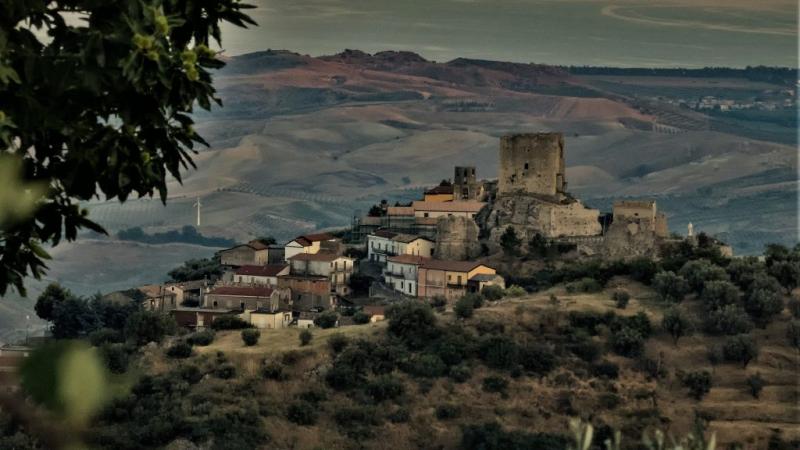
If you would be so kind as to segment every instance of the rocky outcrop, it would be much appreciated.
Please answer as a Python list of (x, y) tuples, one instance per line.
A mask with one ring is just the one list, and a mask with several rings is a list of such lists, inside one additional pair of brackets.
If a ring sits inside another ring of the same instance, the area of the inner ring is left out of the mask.
[(437, 238), (434, 255), (437, 259), (448, 260), (466, 260), (473, 259), (480, 256), (481, 250), (479, 239), (479, 230), (478, 226), (472, 218), (466, 217), (452, 216), (439, 218), (437, 224)]
[(488, 239), (491, 251), (499, 249), (499, 239), (508, 226), (512, 226), (525, 244), (538, 233), (546, 238), (555, 238), (571, 236), (599, 236), (602, 231), (598, 219), (599, 211), (585, 207), (582, 203), (573, 199), (558, 203), (549, 202), (532, 195), (521, 194), (503, 195), (497, 197), (490, 208), (480, 214), (477, 219), (485, 231), (485, 235)]

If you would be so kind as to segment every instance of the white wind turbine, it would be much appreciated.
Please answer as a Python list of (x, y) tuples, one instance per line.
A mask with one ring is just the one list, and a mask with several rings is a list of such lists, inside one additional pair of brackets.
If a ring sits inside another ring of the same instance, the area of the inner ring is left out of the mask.
[(201, 209), (202, 203), (201, 205), (200, 197), (197, 197), (197, 199), (193, 206), (193, 207), (197, 209), (197, 213), (196, 226), (199, 228), (201, 224)]

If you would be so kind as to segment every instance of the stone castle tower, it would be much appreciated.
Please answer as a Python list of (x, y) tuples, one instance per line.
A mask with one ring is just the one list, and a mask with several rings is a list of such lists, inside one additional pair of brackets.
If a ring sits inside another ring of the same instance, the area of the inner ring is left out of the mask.
[(562, 133), (530, 133), (505, 136), (501, 138), (499, 164), (498, 194), (503, 195), (517, 192), (531, 194), (557, 201), (564, 199), (566, 192), (564, 149), (564, 139)]
[(453, 192), (454, 200), (476, 200), (479, 196), (480, 185), (477, 181), (475, 167), (473, 166), (456, 166), (455, 169), (453, 187)]

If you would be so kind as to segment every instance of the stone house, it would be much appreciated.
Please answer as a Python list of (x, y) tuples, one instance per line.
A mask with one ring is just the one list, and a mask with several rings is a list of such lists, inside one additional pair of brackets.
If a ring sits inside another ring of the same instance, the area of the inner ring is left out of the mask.
[(453, 185), (449, 181), (443, 180), (439, 185), (424, 192), (424, 202), (446, 202), (453, 201), (454, 195), (454, 189)]
[(478, 275), (483, 274), (496, 275), (495, 269), (480, 263), (472, 261), (456, 261), (436, 260), (432, 259), (421, 264), (418, 268), (418, 296), (428, 298), (436, 296), (443, 296), (450, 302), (455, 301), (469, 291), (468, 281)]
[(165, 285), (145, 285), (136, 289), (143, 294), (144, 298), (141, 303), (144, 309), (152, 311), (168, 311), (177, 307), (179, 304), (176, 293), (171, 292)]
[(197, 306), (202, 305), (204, 296), (210, 289), (208, 280), (194, 280), (190, 281), (165, 284), (165, 290), (175, 295), (175, 299), (178, 306), (185, 306), (192, 305)]
[(339, 240), (328, 233), (319, 233), (299, 236), (288, 242), (284, 247), (284, 259), (288, 261), (292, 257), (298, 254), (316, 254), (326, 246), (330, 246), (338, 242)]
[(283, 247), (272, 245), (267, 245), (258, 240), (253, 240), (245, 244), (241, 244), (219, 252), (221, 263), (224, 266), (232, 268), (247, 265), (263, 265), (282, 261), (283, 255)]
[(387, 265), (383, 272), (384, 279), (384, 283), (396, 291), (412, 297), (418, 296), (418, 285), (417, 283), (419, 266), (430, 260), (430, 258), (416, 255), (396, 255), (387, 258)]
[(179, 326), (191, 329), (202, 329), (210, 326), (218, 317), (228, 315), (238, 315), (240, 311), (233, 311), (226, 309), (196, 308), (184, 308), (173, 309), (170, 312)]
[(254, 266), (248, 265), (237, 268), (233, 273), (232, 279), (234, 283), (239, 284), (264, 285), (271, 286), (277, 286), (277, 276), (288, 274), (290, 270), (289, 265), (283, 263), (281, 264), (269, 264), (262, 266)]
[(278, 276), (278, 289), (288, 289), (291, 294), (291, 303), (293, 311), (308, 311), (314, 308), (330, 309), (336, 305), (336, 297), (332, 294), (330, 278), (325, 276), (289, 274)]
[(339, 295), (345, 296), (349, 294), (350, 290), (348, 283), (354, 271), (354, 259), (349, 257), (325, 252), (313, 253), (302, 253), (292, 256), (289, 260), (292, 275), (305, 275), (322, 276), (328, 278), (330, 281), (332, 291)]
[(291, 294), (290, 290), (267, 286), (253, 285), (255, 286), (219, 286), (212, 289), (205, 297), (205, 301), (204, 306), (208, 308), (233, 310), (237, 309), (241, 311), (250, 310), (250, 311), (265, 308), (277, 309), (280, 305), (289, 305)]

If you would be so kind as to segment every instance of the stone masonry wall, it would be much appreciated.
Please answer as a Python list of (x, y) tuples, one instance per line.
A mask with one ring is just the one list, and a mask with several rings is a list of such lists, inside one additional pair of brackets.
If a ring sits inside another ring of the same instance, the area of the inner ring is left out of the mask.
[(565, 191), (564, 141), (562, 133), (536, 133), (534, 134), (520, 134), (501, 137), (500, 149), (498, 191), (500, 195), (518, 191), (555, 198)]
[(449, 217), (440, 217), (437, 223), (437, 238), (434, 252), (434, 256), (438, 259), (449, 260), (467, 260), (475, 258), (480, 255), (479, 231), (478, 225), (471, 217), (451, 216)]

